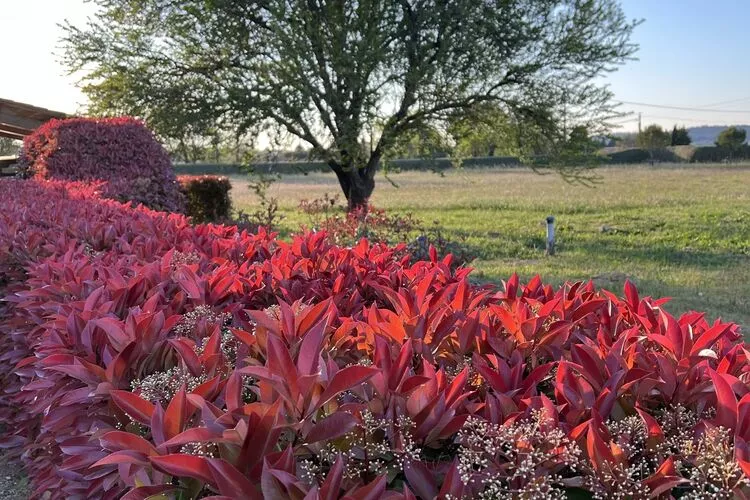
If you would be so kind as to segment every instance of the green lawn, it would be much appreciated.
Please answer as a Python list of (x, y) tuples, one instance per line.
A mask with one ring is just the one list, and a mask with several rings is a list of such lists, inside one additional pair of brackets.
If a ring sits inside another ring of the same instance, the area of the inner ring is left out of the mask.
[[(678, 166), (661, 167), (632, 166), (600, 169), (600, 183), (594, 188), (568, 184), (555, 175), (538, 175), (527, 170), (507, 169), (451, 171), (443, 176), (422, 172), (406, 172), (390, 176), (398, 188), (380, 176), (372, 201), (375, 205), (399, 213), (410, 212), (427, 223), (438, 219), (450, 233), (465, 235), (480, 257), (473, 263), (475, 279), (498, 282), (516, 271), (525, 279), (538, 274), (551, 283), (593, 279), (600, 285), (620, 291), (626, 277), (635, 282), (643, 294), (674, 297), (669, 309), (676, 314), (692, 309), (708, 312), (710, 317), (737, 321), (750, 331), (750, 167)], [(295, 209), (300, 199), (340, 192), (333, 174), (286, 176), (269, 191), (278, 198), (285, 218), (280, 227), (284, 237), (308, 220)], [(555, 215), (558, 229), (558, 256), (544, 257), (544, 217)], [(232, 179), (235, 206), (247, 209), (257, 202), (242, 176)]]

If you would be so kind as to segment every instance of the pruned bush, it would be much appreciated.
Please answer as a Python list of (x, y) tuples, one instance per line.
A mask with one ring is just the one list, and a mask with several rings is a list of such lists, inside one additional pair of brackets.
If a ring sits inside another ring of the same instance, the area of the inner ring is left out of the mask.
[(470, 284), (468, 269), (453, 270), (444, 258), (411, 263), (395, 249), (361, 240), (349, 249), (330, 244), (323, 233), (305, 233), (288, 243), (218, 225), (189, 225), (187, 218), (99, 199), (96, 188), (60, 182), (0, 181), (0, 270), (5, 275), (0, 344), (0, 415), (6, 427), (4, 445), (21, 452), (36, 498), (146, 498), (159, 495), (187, 499), (367, 498), (376, 499), (489, 498), (593, 498), (748, 497), (750, 466), (750, 362), (738, 325), (708, 321), (701, 312), (674, 317), (665, 310), (667, 300), (642, 297), (629, 282), (622, 297), (584, 282), (554, 288), (535, 278), (523, 286), (515, 275), (498, 289)]
[(183, 201), (168, 154), (144, 124), (135, 119), (127, 117), (97, 119), (89, 118), (53, 119), (41, 126), (25, 139), (19, 158), (19, 168), (24, 176), (39, 179), (50, 179), (72, 181), (106, 181), (101, 193), (106, 197), (125, 202), (130, 201), (158, 210), (179, 211), (183, 210)]
[(750, 146), (744, 145), (734, 149), (728, 147), (712, 146), (697, 148), (691, 160), (693, 162), (714, 162), (716, 163), (730, 161), (738, 161), (750, 159)]
[(185, 213), (197, 223), (227, 221), (231, 214), (231, 199), (229, 193), (231, 189), (231, 183), (227, 177), (210, 175), (191, 176), (185, 175), (177, 178), (185, 200)]

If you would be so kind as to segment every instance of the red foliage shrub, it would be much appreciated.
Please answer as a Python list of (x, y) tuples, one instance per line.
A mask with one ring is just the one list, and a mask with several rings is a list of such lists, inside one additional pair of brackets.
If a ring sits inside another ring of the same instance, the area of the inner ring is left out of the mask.
[[(555, 290), (535, 279), (523, 287), (515, 276), (500, 291), (468, 284), (468, 270), (451, 271), (450, 258), (408, 265), (400, 250), (361, 242), (349, 250), (328, 244), (323, 234), (306, 234), (288, 243), (219, 226), (189, 226), (185, 218), (99, 200), (89, 187), (4, 181), (0, 185), (0, 269), (7, 278), (2, 344), (3, 418), (11, 432), (6, 444), (20, 446), (37, 496), (48, 490), (53, 498), (139, 498), (179, 491), (181, 498), (398, 498), (555, 497), (580, 488), (602, 497), (666, 497), (684, 490), (730, 495), (747, 494), (750, 469), (750, 397), (748, 351), (735, 324), (708, 323), (700, 312), (674, 318), (663, 310), (665, 301), (641, 297), (629, 283), (622, 298), (580, 282)], [(41, 199), (49, 201), (35, 211), (23, 208)]]
[(232, 185), (227, 177), (210, 175), (192, 176), (188, 174), (176, 177), (185, 200), (185, 214), (194, 221), (199, 223), (225, 221), (229, 219), (231, 210), (231, 199), (229, 193)]
[(46, 123), (25, 138), (19, 161), (20, 168), (25, 175), (39, 179), (52, 179), (72, 181), (106, 181), (102, 188), (103, 196), (125, 202), (132, 201), (157, 210), (181, 211), (183, 202), (168, 154), (142, 122), (128, 117), (98, 119), (87, 118), (53, 119)]

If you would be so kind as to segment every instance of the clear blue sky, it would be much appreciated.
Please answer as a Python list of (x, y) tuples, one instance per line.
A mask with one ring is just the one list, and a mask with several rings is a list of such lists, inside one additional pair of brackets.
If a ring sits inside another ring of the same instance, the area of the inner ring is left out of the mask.
[[(746, 100), (714, 107), (714, 109), (750, 110), (750, 0), (621, 0), (628, 18), (646, 19), (637, 29), (633, 40), (641, 45), (638, 58), (607, 78), (618, 100), (683, 107), (700, 107), (719, 102), (742, 99)], [(0, 96), (73, 113), (86, 98), (75, 87), (76, 78), (67, 76), (53, 54), (61, 34), (56, 25), (66, 18), (80, 24), (92, 11), (92, 5), (81, 0), (3, 0), (0, 10), (0, 47), (20, 47), (17, 51), (3, 51), (0, 84)], [(623, 110), (642, 112), (644, 124), (655, 122), (670, 127), (674, 123), (689, 125), (708, 124), (750, 124), (750, 113), (726, 113), (671, 110), (628, 105)], [(624, 129), (635, 129), (635, 120), (623, 125)]]
[[(742, 99), (746, 100), (713, 107), (724, 110), (750, 110), (750, 0), (623, 0), (622, 5), (627, 16), (645, 20), (636, 30), (634, 40), (641, 45), (636, 60), (607, 77), (616, 96), (620, 100), (685, 107), (701, 107), (715, 103)], [(750, 124), (750, 113), (737, 114), (672, 110), (630, 105), (621, 109), (643, 112), (644, 123), (656, 122), (670, 127), (675, 121), (686, 125), (711, 124)], [(627, 127), (635, 128), (634, 122)]]

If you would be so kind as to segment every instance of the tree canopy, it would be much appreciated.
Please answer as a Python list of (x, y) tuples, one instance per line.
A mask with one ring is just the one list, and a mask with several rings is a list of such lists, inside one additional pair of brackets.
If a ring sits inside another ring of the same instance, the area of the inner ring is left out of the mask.
[(741, 147), (745, 143), (746, 137), (746, 129), (732, 126), (725, 129), (720, 133), (715, 144), (721, 147), (725, 147), (729, 149), (733, 152)]
[(689, 135), (687, 130), (684, 126), (679, 128), (675, 125), (672, 130), (671, 135), (671, 146), (690, 145), (692, 141), (691, 137)]
[(309, 145), (315, 156), (329, 163), (352, 207), (365, 203), (374, 188), (374, 177), (381, 160), (402, 135), (430, 124), (435, 126), (481, 102), (494, 102), (510, 115), (524, 118), (555, 135), (561, 116), (592, 131), (612, 114), (611, 94), (598, 78), (631, 58), (637, 47), (629, 41), (636, 22), (627, 20), (617, 0), (184, 0), (94, 0), (100, 10), (85, 26), (66, 25), (64, 60), (72, 71), (84, 70), (83, 88), (98, 113), (124, 112), (142, 117), (159, 131), (180, 130), (187, 125), (200, 137), (217, 128), (241, 135), (262, 127), (269, 133), (285, 134)]
[(636, 142), (639, 147), (648, 150), (653, 159), (653, 154), (656, 150), (664, 148), (670, 144), (671, 136), (669, 132), (665, 131), (658, 125), (654, 124), (648, 126), (637, 135)]

